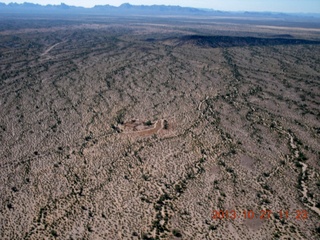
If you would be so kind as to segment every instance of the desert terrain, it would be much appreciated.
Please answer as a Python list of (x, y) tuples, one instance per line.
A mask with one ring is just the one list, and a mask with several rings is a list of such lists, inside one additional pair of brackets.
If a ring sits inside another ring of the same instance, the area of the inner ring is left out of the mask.
[(320, 27), (306, 23), (278, 23), (245, 19), (162, 17), (89, 17), (80, 19), (24, 18), (0, 18), (0, 239), (243, 239), (320, 239)]

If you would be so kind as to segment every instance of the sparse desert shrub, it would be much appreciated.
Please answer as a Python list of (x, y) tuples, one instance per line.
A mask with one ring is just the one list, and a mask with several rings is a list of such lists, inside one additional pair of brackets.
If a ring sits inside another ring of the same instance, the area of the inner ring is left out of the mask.
[(266, 190), (270, 191), (271, 189), (269, 185), (265, 184), (264, 186), (263, 184), (263, 188)]
[(194, 174), (190, 172), (188, 172), (186, 177), (187, 179), (191, 179), (195, 178)]
[(295, 137), (294, 140), (298, 145), (302, 145), (303, 144), (302, 141)]
[(54, 230), (53, 231), (52, 229), (51, 234), (53, 237), (58, 237), (58, 233)]
[(115, 121), (119, 124), (123, 124), (124, 122), (125, 110), (124, 109), (120, 111), (119, 111), (116, 117), (115, 116)]
[(175, 187), (175, 191), (178, 193), (183, 193), (183, 188), (180, 184), (176, 184)]
[(149, 176), (148, 176), (145, 174), (143, 174), (142, 177), (145, 181), (148, 181), (149, 180)]
[(165, 229), (163, 227), (160, 223), (159, 221), (154, 221), (153, 224), (153, 228), (157, 229), (158, 232), (164, 232)]
[(164, 120), (164, 129), (166, 129), (166, 131), (169, 127), (168, 121), (166, 120)]
[(272, 202), (268, 199), (264, 199), (263, 198), (262, 203), (269, 204)]
[(299, 152), (299, 155), (297, 160), (302, 161), (306, 161), (308, 158), (303, 154), (305, 153)]
[(159, 205), (155, 205), (154, 207), (156, 211), (160, 211), (162, 207)]
[(302, 164), (299, 162), (295, 162), (295, 166), (299, 168), (302, 168)]
[(181, 238), (182, 236), (182, 235), (179, 230), (176, 229), (175, 228), (172, 232), (175, 237)]
[(90, 232), (93, 232), (93, 230), (91, 226), (87, 226), (87, 230)]
[(229, 166), (226, 170), (227, 172), (232, 173), (235, 171), (231, 168)]
[(231, 154), (235, 155), (236, 154), (236, 150), (232, 148), (230, 152), (231, 152)]
[(263, 172), (264, 177), (269, 177), (270, 175), (270, 174), (265, 172), (264, 174)]
[(307, 196), (310, 198), (313, 198), (314, 196), (314, 194), (310, 192), (307, 192)]
[(153, 123), (149, 120), (143, 123), (147, 126), (151, 126)]
[(276, 239), (280, 238), (280, 234), (277, 232), (275, 233), (274, 234), (274, 238)]
[(209, 230), (213, 231), (217, 229), (218, 228), (214, 225), (210, 225), (209, 228)]
[(225, 162), (221, 160), (219, 160), (218, 164), (222, 166), (225, 166)]
[(143, 234), (142, 235), (142, 239), (145, 240), (153, 240), (153, 238), (148, 236), (149, 235), (145, 233)]
[(168, 200), (172, 199), (171, 198), (166, 192), (165, 194), (161, 195), (159, 201), (164, 202), (162, 201)]

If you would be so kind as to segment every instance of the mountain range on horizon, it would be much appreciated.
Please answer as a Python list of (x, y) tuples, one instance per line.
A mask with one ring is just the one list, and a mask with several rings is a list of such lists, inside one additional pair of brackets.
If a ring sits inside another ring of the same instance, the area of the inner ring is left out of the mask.
[(0, 2), (0, 13), (26, 13), (31, 14), (54, 13), (64, 13), (68, 12), (68, 14), (81, 14), (85, 13), (92, 14), (139, 14), (146, 14), (173, 15), (191, 15), (210, 16), (229, 15), (262, 16), (282, 17), (299, 16), (316, 17), (320, 17), (320, 14), (312, 14), (314, 13), (306, 14), (297, 13), (295, 14), (291, 13), (267, 12), (250, 12), (252, 11), (240, 12), (222, 11), (211, 9), (202, 9), (190, 7), (183, 7), (176, 5), (133, 5), (129, 3), (123, 3), (118, 7), (107, 4), (108, 5), (95, 5), (94, 7), (88, 8), (80, 6), (71, 6), (64, 3), (57, 5), (47, 4), (49, 5), (43, 5), (26, 2), (20, 4), (18, 3), (11, 3), (13, 2), (7, 4)]

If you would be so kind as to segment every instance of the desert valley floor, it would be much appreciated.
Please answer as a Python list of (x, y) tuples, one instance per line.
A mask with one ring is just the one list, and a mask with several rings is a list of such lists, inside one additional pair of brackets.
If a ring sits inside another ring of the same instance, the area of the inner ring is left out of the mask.
[(129, 17), (120, 19), (111, 17), (84, 20), (24, 19), (1, 19), (0, 40), (0, 239), (244, 239), (319, 239), (320, 227), (320, 34), (319, 28), (291, 24), (279, 26), (266, 22), (224, 20), (213, 18), (206, 19)]

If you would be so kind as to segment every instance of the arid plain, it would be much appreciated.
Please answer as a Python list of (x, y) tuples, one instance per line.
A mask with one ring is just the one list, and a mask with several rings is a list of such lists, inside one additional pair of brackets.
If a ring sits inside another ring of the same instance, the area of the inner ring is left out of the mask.
[(235, 239), (319, 239), (320, 229), (320, 54), (320, 29), (306, 23), (274, 24), (268, 22), (240, 19), (163, 17), (155, 18), (138, 17), (116, 18), (89, 18), (85, 20), (21, 19), (1, 20), (0, 43), (0, 239)]

